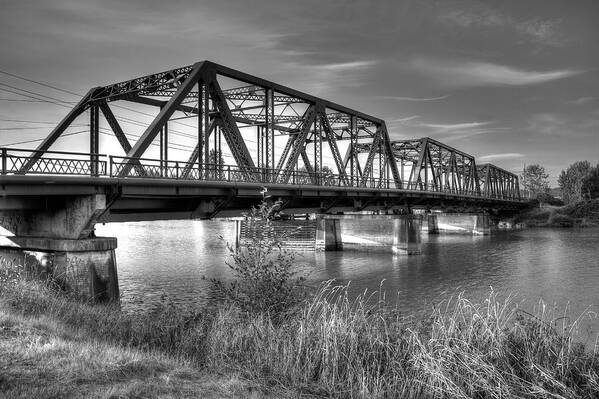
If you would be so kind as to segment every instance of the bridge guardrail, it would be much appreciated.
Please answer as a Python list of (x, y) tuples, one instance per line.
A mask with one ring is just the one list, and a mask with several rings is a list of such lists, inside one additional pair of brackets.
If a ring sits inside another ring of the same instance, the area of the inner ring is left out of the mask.
[[(2, 175), (11, 174), (76, 175), (101, 176), (106, 175), (107, 167), (107, 161), (99, 158), (105, 157), (105, 154), (95, 154), (64, 151), (39, 151), (28, 149), (1, 148), (1, 171)], [(45, 155), (38, 158), (32, 156), (37, 152), (41, 152)]]
[[(324, 173), (317, 173), (299, 170), (295, 170), (286, 175), (274, 169), (241, 167), (234, 165), (207, 163), (203, 164), (146, 158), (134, 158), (123, 156), (109, 156), (105, 154), (97, 154), (63, 151), (40, 151), (27, 149), (0, 148), (2, 175), (11, 174), (71, 175), (78, 176), (84, 175), (99, 177), (140, 178), (237, 182), (251, 182), (271, 184), (313, 185), (327, 187), (355, 187), (377, 189), (398, 189), (392, 179), (375, 177), (363, 178)], [(404, 183), (400, 189), (405, 190), (507, 200), (521, 200), (510, 195), (451, 189), (439, 190), (434, 184), (414, 183)], [(37, 152), (43, 152), (42, 157), (32, 157)]]

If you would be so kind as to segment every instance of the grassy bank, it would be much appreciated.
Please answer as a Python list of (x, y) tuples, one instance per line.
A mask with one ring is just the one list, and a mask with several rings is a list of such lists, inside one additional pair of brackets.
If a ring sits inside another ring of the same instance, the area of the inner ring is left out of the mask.
[(148, 315), (127, 315), (110, 308), (88, 305), (73, 301), (43, 284), (31, 281), (13, 281), (0, 286), (0, 397), (143, 397), (371, 397), (498, 398), (517, 397), (578, 398), (599, 397), (599, 353), (574, 342), (573, 333), (578, 323), (541, 304), (533, 315), (520, 311), (512, 299), (501, 300), (493, 293), (479, 306), (460, 296), (434, 309), (426, 319), (414, 320), (382, 305), (368, 305), (364, 297), (350, 302), (342, 288), (324, 287), (315, 298), (295, 312), (274, 322), (265, 315), (249, 315), (229, 306), (202, 313), (187, 313), (165, 306)]
[(529, 227), (594, 227), (599, 226), (599, 199), (593, 199), (559, 207), (557, 206), (547, 206), (540, 208), (534, 208), (520, 215), (515, 221), (515, 223), (524, 223)]

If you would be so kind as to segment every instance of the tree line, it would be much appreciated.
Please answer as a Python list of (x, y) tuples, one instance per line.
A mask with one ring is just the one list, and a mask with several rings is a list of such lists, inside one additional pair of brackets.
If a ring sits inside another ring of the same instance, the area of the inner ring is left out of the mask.
[[(565, 204), (569, 204), (592, 199), (599, 197), (599, 164), (593, 167), (590, 162), (586, 160), (574, 162), (561, 172), (558, 178), (558, 183), (561, 193), (561, 198)], [(551, 198), (549, 184), (549, 176), (544, 167), (539, 164), (532, 164), (524, 167), (521, 177), (521, 186), (532, 195), (530, 196), (542, 202), (550, 202)]]

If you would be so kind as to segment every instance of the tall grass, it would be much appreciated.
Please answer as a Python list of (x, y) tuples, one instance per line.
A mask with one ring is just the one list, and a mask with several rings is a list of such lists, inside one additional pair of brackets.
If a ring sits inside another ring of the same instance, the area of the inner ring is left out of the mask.
[(426, 318), (410, 318), (366, 295), (350, 300), (346, 288), (323, 284), (314, 298), (275, 322), (267, 313), (251, 314), (232, 306), (223, 306), (204, 313), (184, 313), (168, 305), (148, 315), (127, 315), (110, 308), (76, 302), (35, 281), (20, 281), (0, 287), (0, 304), (11, 311), (29, 315), (41, 314), (53, 317), (68, 328), (87, 332), (92, 340), (102, 340), (128, 347), (148, 348), (190, 360), (197, 366), (224, 373), (233, 371), (267, 386), (276, 386), (312, 395), (357, 398), (405, 397), (410, 398), (509, 398), (513, 397), (580, 398), (599, 397), (599, 356), (597, 343), (588, 350), (574, 338), (581, 319), (570, 320), (556, 309), (540, 302), (530, 314), (522, 311), (512, 297), (501, 299), (494, 291), (481, 303), (474, 303), (462, 296), (456, 296), (435, 307)]

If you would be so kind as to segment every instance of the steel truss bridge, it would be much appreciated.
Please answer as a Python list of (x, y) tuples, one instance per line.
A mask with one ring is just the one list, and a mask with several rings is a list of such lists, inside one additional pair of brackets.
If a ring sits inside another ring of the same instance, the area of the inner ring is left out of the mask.
[[(42, 196), (46, 197), (105, 193), (109, 210), (102, 216), (104, 221), (192, 217), (209, 218), (254, 204), (265, 186), (271, 195), (281, 198), (284, 207), (297, 211), (332, 212), (342, 210), (397, 210), (415, 206), (483, 210), (516, 210), (526, 206), (520, 195), (517, 175), (491, 164), (478, 165), (473, 156), (430, 138), (391, 141), (383, 120), (326, 100), (208, 61), (89, 90), (35, 150), (1, 148), (2, 172), (0, 182), (3, 196)], [(130, 142), (131, 135), (112, 110), (121, 103), (137, 103), (157, 109), (134, 143)], [(50, 151), (51, 147), (78, 118), (86, 118), (89, 131), (89, 152)], [(173, 122), (185, 119), (190, 129), (185, 136), (194, 141), (186, 159), (174, 159), (169, 153)], [(122, 155), (100, 154), (100, 133), (108, 133), (120, 143)], [(159, 157), (146, 157), (150, 145), (159, 147)], [(223, 162), (226, 155), (233, 162)]]

